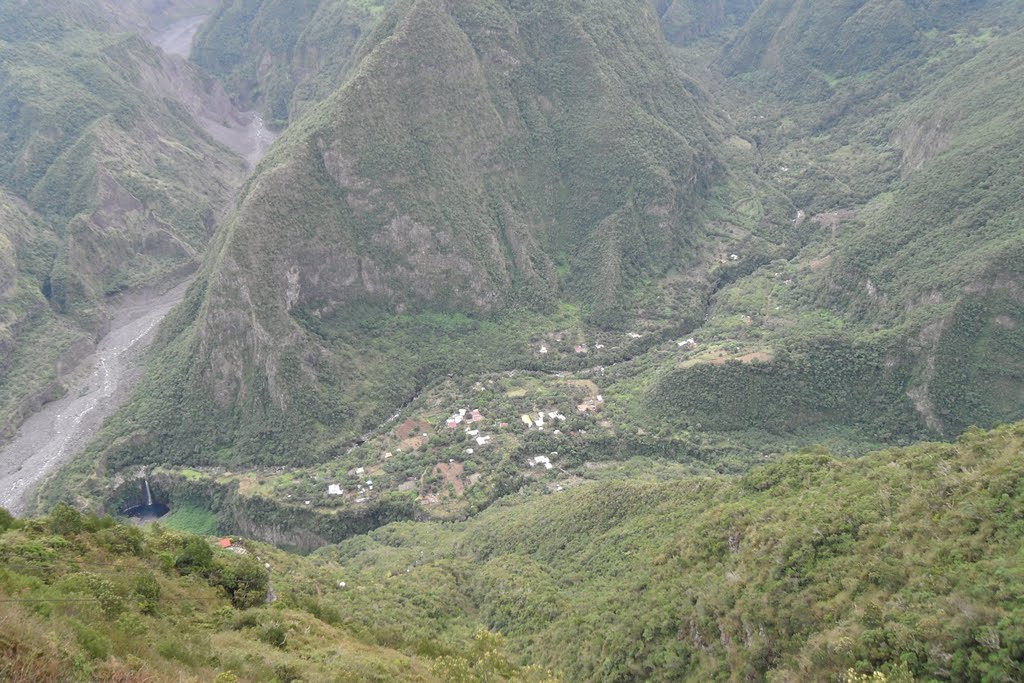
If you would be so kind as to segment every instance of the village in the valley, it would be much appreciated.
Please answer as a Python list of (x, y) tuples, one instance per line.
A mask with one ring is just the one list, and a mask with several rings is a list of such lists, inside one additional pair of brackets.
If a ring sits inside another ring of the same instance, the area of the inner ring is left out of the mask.
[[(317, 513), (365, 509), (400, 498), (413, 499), (422, 516), (455, 520), (489, 505), (511, 483), (554, 495), (593, 479), (612, 477), (634, 457), (633, 442), (646, 436), (651, 420), (636, 412), (638, 403), (625, 377), (642, 373), (635, 363), (645, 363), (654, 368), (669, 359), (679, 367), (708, 364), (769, 362), (774, 354), (759, 339), (759, 324), (794, 325), (786, 298), (794, 271), (765, 269), (739, 297), (719, 301), (715, 320), (704, 325), (717, 339), (705, 342), (690, 334), (667, 336), (665, 321), (597, 339), (589, 339), (577, 329), (536, 334), (523, 350), (522, 363), (526, 368), (467, 377), (455, 374), (423, 391), (392, 417), (353, 444), (342, 445), (333, 459), (301, 468), (274, 467), (235, 471), (223, 468), (176, 470), (175, 474), (237, 486), (239, 495), (271, 498), (276, 504)], [(720, 264), (734, 263), (742, 257), (727, 251), (716, 256)], [(680, 471), (690, 466), (677, 462)]]

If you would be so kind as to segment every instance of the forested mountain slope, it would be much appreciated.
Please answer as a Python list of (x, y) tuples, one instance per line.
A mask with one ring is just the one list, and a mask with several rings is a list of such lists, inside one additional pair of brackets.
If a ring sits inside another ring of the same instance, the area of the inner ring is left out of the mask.
[[(604, 1), (577, 8), (560, 5), (508, 8), (498, 3), (402, 2), (383, 19), (348, 83), (292, 125), (249, 183), (220, 250), (192, 294), (189, 312), (163, 357), (161, 369), (113, 437), (132, 435), (130, 453), (118, 444), (116, 459), (199, 459), (293, 462), (325, 458), (386, 417), (421, 388), (452, 370), (495, 369), (538, 356), (530, 337), (562, 323), (623, 327), (671, 295), (685, 305), (663, 308), (661, 328), (702, 315), (702, 294), (711, 287), (704, 207), (728, 180), (702, 94), (672, 71), (652, 13)], [(672, 271), (680, 275), (666, 284), (660, 280)]]
[[(423, 506), (424, 474), (441, 461), (485, 462), (475, 500), (515, 487), (530, 447), (573, 453), (568, 476), (590, 477), (585, 461), (656, 455), (672, 464), (730, 471), (799, 445), (823, 443), (845, 455), (1021, 418), (1024, 392), (1019, 259), (1021, 232), (1018, 77), (1023, 15), (1016, 4), (992, 0), (963, 6), (910, 3), (671, 3), (522, 5), (402, 2), (378, 10), (359, 3), (225, 3), (204, 30), (209, 65), (230, 77), (237, 96), (268, 108), (271, 89), (291, 126), (252, 178), (185, 306), (164, 331), (161, 355), (137, 397), (110, 425), (69, 480), (95, 479), (137, 464), (245, 468), (242, 478), (267, 465), (308, 468), (313, 480), (377, 465), (396, 446), (406, 451), (388, 464), (387, 488), (368, 498), (331, 500), (275, 473), (272, 504), (297, 509), (297, 497), (367, 521), (381, 496), (406, 516)], [(477, 401), (504, 435), (499, 446), (470, 454), (445, 424), (445, 416)], [(532, 372), (544, 401), (575, 418), (564, 434), (540, 438), (541, 425), (519, 427), (521, 414), (546, 409), (530, 397), (533, 385), (494, 393), (502, 372)], [(855, 31), (871, 31), (873, 63), (859, 61), (842, 46)], [(877, 32), (871, 22), (891, 11), (910, 17), (906, 32)], [(411, 418), (426, 424), (412, 454), (396, 426)], [(240, 53), (214, 37), (237, 29), (258, 34)], [(811, 93), (786, 85), (795, 72), (806, 74)], [(672, 38), (668, 28), (672, 16), (691, 27)], [(701, 84), (683, 75), (692, 65)]]
[[(699, 353), (662, 365), (661, 375), (624, 383), (624, 395), (635, 396), (634, 386), (644, 385), (646, 410), (676, 425), (731, 430), (806, 431), (846, 424), (878, 440), (909, 439), (928, 433), (949, 436), (972, 424), (991, 424), (1019, 418), (1024, 396), (1021, 258), (1024, 206), (1016, 189), (1024, 176), (1019, 123), (1024, 101), (1013, 84), (1020, 77), (1021, 15), (1018, 7), (992, 1), (958, 12), (920, 13), (920, 21), (945, 22), (944, 29), (910, 30), (920, 44), (909, 54), (899, 31), (871, 49), (885, 61), (869, 65), (835, 44), (816, 43), (815, 64), (828, 63), (822, 52), (835, 51), (857, 75), (836, 75), (821, 95), (779, 85), (771, 74), (813, 73), (799, 63), (762, 62), (754, 73), (736, 78), (752, 87), (758, 98), (744, 114), (762, 153), (762, 173), (772, 176), (795, 204), (794, 229), (807, 230), (808, 243), (796, 258), (773, 262), (720, 294), (699, 339), (709, 344)], [(804, 22), (837, 18), (820, 4), (794, 6), (773, 40), (812, 41)], [(727, 362), (757, 355), (768, 362), (756, 367)], [(766, 20), (768, 2), (744, 30)], [(779, 54), (795, 55), (792, 45)]]
[(244, 172), (244, 163), (203, 131), (186, 107), (217, 109), (209, 83), (185, 64), (172, 61), (129, 30), (132, 12), (124, 25), (102, 8), (84, 3), (52, 1), (31, 4), (5, 3), (0, 12), (0, 184), (6, 220), (0, 228), (11, 255), (5, 258), (18, 284), (17, 292), (8, 292), (2, 309), (4, 336), (10, 352), (0, 364), (0, 433), (7, 437), (26, 412), (46, 396), (60, 391), (59, 375), (81, 357), (106, 321), (105, 298), (113, 293), (179, 275), (196, 266), (216, 223)]
[[(95, 680), (680, 680), (859, 681), (877, 671), (890, 680), (1020, 680), (1023, 642), (1024, 348), (1024, 6), (1013, 0), (297, 0), (137, 0), (117, 19), (113, 2), (50, 0), (0, 13), (0, 259), (0, 410), (15, 416), (60, 390), (56, 370), (88, 350), (112, 293), (200, 268), (183, 304), (165, 322), (142, 385), (91, 446), (35, 500), (48, 519), (0, 522), (0, 676)], [(239, 539), (249, 557), (156, 526), (142, 533), (55, 503), (128, 514), (141, 492), (172, 529), (248, 535), (310, 557)], [(284, 132), (237, 192), (245, 162), (216, 140), (247, 107), (264, 113)], [(148, 27), (209, 12), (188, 61), (159, 53), (140, 37)]]

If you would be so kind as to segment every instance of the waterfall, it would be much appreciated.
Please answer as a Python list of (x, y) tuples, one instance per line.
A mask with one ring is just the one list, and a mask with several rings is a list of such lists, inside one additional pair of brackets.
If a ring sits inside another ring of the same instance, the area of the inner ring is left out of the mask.
[(147, 507), (153, 507), (153, 502), (150, 486), (148, 482), (148, 478), (144, 478), (144, 487)]

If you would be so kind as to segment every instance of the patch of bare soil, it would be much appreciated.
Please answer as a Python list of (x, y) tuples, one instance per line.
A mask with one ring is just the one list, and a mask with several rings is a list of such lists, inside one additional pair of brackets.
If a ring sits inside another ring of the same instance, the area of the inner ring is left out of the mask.
[(397, 428), (396, 433), (399, 439), (403, 441), (412, 437), (415, 437), (428, 432), (431, 428), (430, 424), (426, 422), (409, 419), (404, 422)]
[(453, 486), (457, 496), (462, 496), (465, 490), (465, 486), (462, 478), (464, 473), (464, 464), (457, 462), (453, 463), (439, 463), (434, 467), (433, 474), (443, 476), (445, 489), (449, 484)]

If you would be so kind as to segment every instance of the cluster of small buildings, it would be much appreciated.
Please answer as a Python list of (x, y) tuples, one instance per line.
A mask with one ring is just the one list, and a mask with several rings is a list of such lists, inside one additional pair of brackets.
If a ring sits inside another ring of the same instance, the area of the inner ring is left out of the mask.
[(552, 470), (554, 466), (548, 456), (536, 456), (528, 460), (528, 464), (531, 468), (535, 468), (542, 465), (546, 470)]
[(469, 437), (475, 439), (477, 445), (482, 446), (489, 444), (492, 438), (490, 435), (481, 435), (480, 430), (475, 429), (471, 430), (467, 428), (465, 432)]
[(455, 428), (464, 422), (471, 423), (469, 424), (480, 422), (484, 419), (479, 409), (475, 409), (471, 411), (465, 409), (461, 409), (446, 420), (447, 428)]
[(235, 545), (231, 539), (226, 537), (219, 540), (217, 545), (221, 548), (239, 555), (243, 555), (247, 554), (248, 550), (240, 545)]
[(566, 420), (566, 416), (560, 413), (554, 411), (550, 411), (546, 413), (542, 411), (537, 413), (536, 417), (528, 414), (521, 415), (522, 422), (529, 428), (536, 428), (541, 431), (545, 429), (545, 424), (549, 421), (553, 422), (556, 421), (563, 422)]
[[(573, 348), (575, 354), (583, 355), (588, 354), (590, 350), (586, 344), (576, 344)], [(537, 350), (538, 354), (545, 355), (549, 354), (549, 347), (545, 344), (541, 344)], [(605, 344), (598, 344), (594, 346), (598, 350), (605, 349)], [(559, 338), (558, 341), (562, 341)]]

